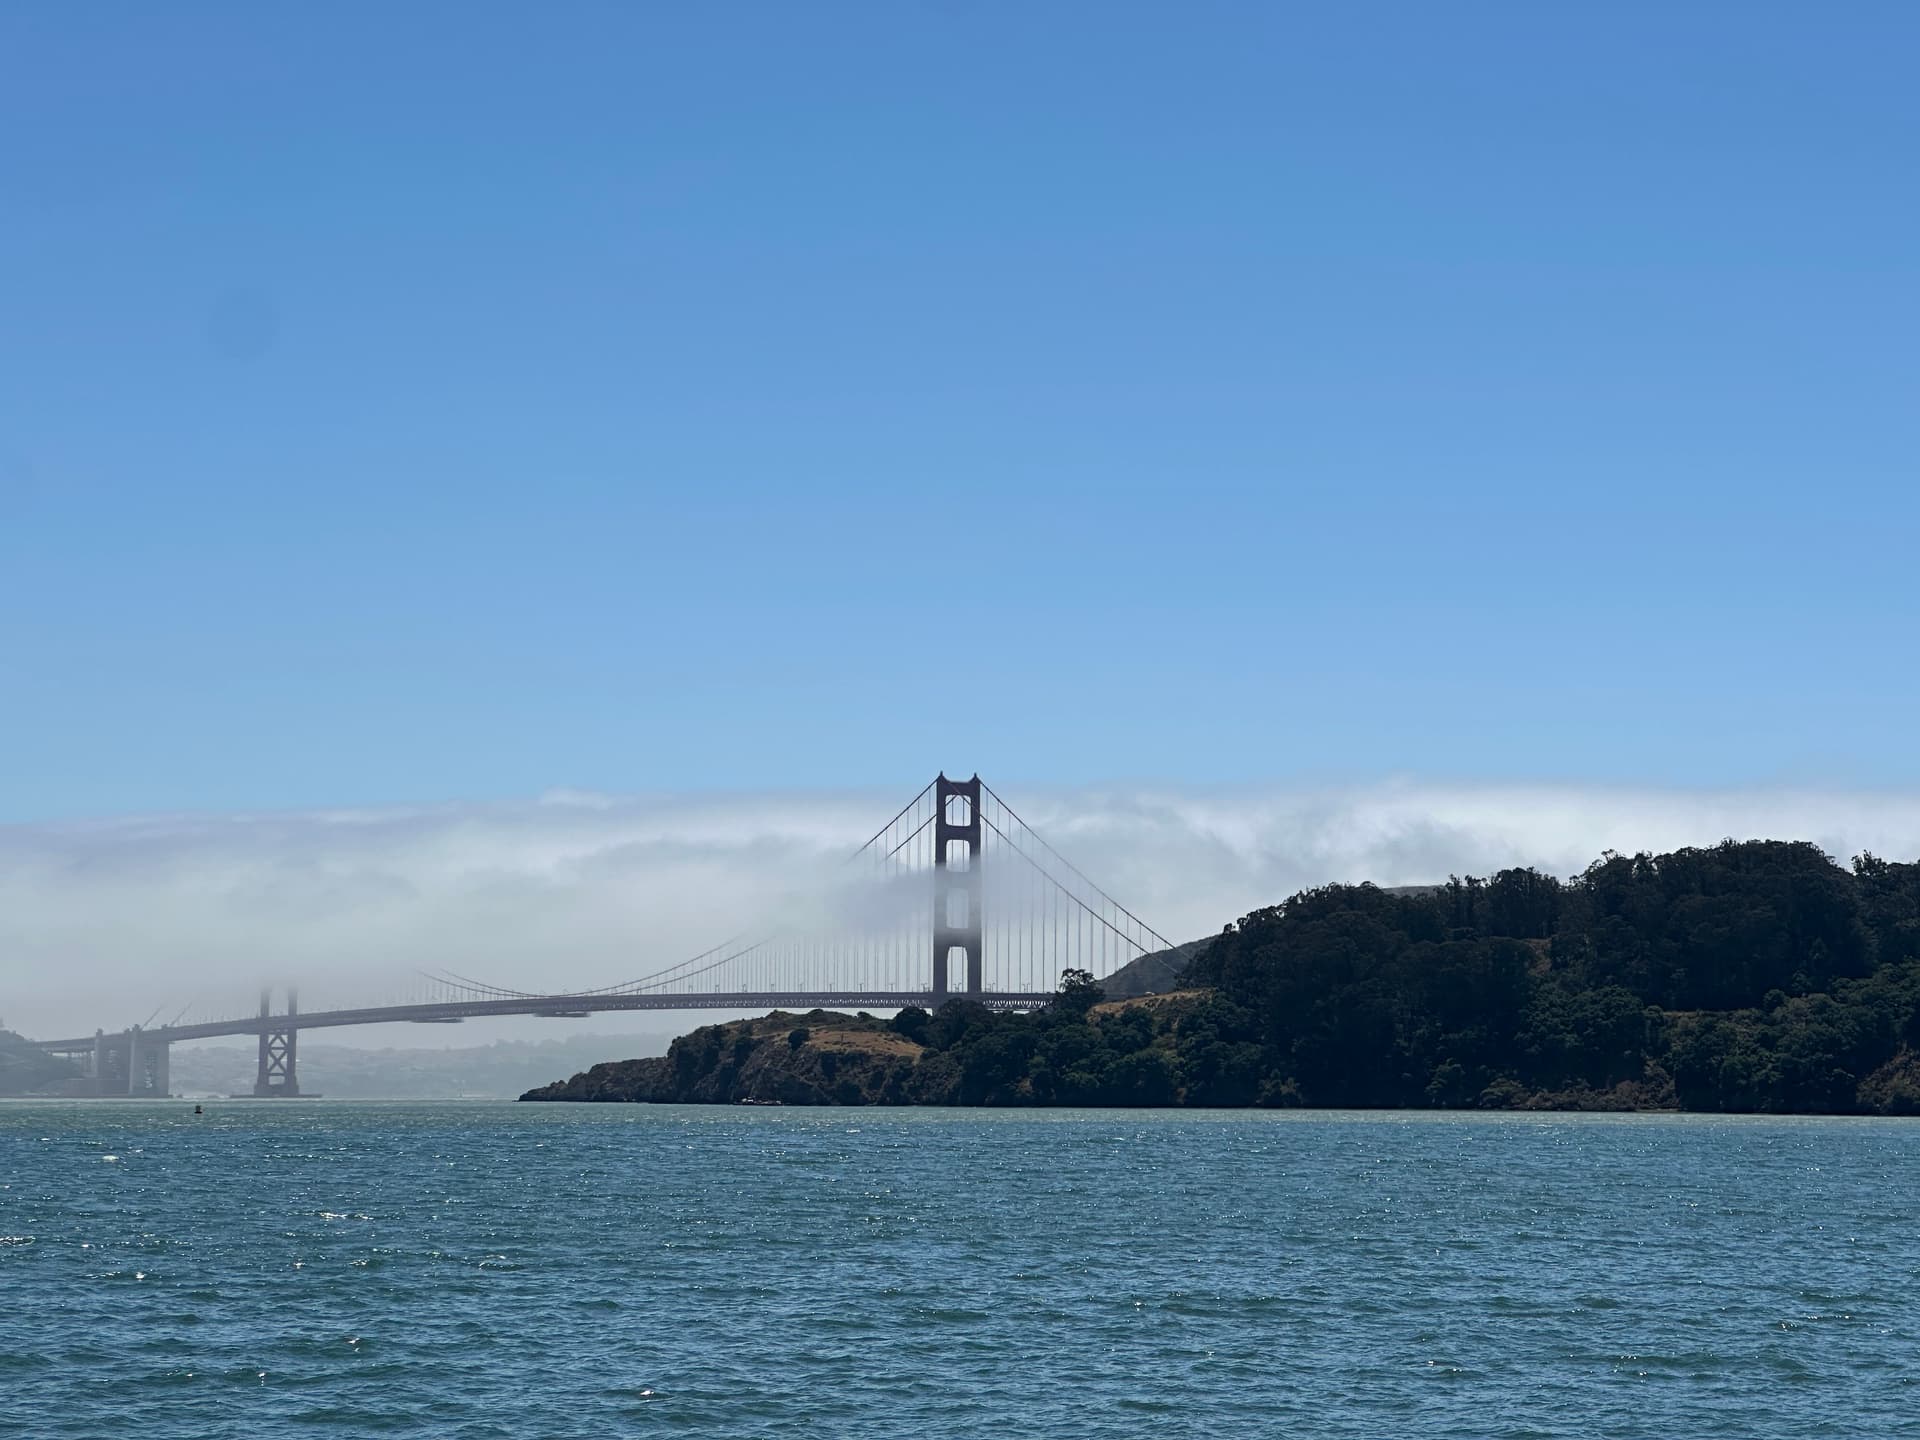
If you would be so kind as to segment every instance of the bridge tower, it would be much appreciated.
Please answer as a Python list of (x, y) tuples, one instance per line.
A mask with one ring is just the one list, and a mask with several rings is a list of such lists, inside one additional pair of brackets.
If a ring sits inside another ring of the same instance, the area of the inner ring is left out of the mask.
[(258, 1064), (254, 1095), (260, 1098), (297, 1097), (300, 1093), (297, 1075), (297, 990), (290, 986), (287, 993), (287, 1014), (277, 1020), (272, 1016), (270, 988), (263, 989), (261, 997)]
[(980, 863), (982, 851), (981, 782), (977, 773), (967, 782), (951, 781), (942, 773), (937, 777), (934, 861), (933, 1003), (936, 1008), (949, 996), (949, 962), (955, 949), (965, 951), (965, 995), (977, 999), (983, 991), (983, 942)]

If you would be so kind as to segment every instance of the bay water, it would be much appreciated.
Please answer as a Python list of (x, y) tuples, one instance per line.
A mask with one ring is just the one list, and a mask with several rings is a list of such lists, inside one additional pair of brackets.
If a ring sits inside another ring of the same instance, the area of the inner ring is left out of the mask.
[(551, 1440), (628, 1435), (829, 1436), (1775, 1437), (1920, 1435), (1920, 1125), (1899, 1121), (1658, 1116), (813, 1110), (312, 1102), (161, 1103), (0, 1102), (0, 1437), (204, 1439), (386, 1435)]

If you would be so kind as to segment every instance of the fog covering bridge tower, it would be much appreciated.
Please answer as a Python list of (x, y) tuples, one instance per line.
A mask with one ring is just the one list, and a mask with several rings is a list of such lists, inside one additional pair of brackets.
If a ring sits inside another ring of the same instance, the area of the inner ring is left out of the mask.
[(981, 871), (982, 837), (981, 782), (977, 773), (967, 782), (950, 781), (942, 771), (936, 779), (934, 866), (933, 994), (936, 1007), (949, 995), (951, 966), (956, 950), (964, 956), (965, 995), (977, 999), (984, 989), (984, 956)]
[(560, 1014), (605, 1009), (709, 1002), (703, 1008), (878, 1009), (939, 1005), (955, 997), (1006, 1010), (1048, 1004), (1065, 969), (1105, 977), (1144, 954), (1174, 947), (1059, 852), (977, 774), (964, 781), (938, 774), (851, 854), (811, 875), (814, 895), (782, 898), (789, 917), (762, 929), (758, 924), (683, 961), (614, 985), (559, 994), (521, 991), (443, 971), (429, 978), (472, 1005), (526, 1005), (533, 1013)]
[(262, 992), (258, 1009), (186, 1020), (186, 1011), (165, 1025), (39, 1041), (45, 1052), (77, 1058), (87, 1069), (75, 1082), (98, 1094), (164, 1096), (169, 1089), (168, 1046), (218, 1036), (254, 1036), (258, 1042), (257, 1097), (299, 1097), (297, 1045), (300, 1030), (401, 1022), (442, 1024), (506, 1014), (563, 1018), (625, 1010), (895, 1010), (961, 999), (996, 1010), (1029, 1010), (1052, 1002), (1066, 969), (1105, 978), (1145, 954), (1171, 950), (1173, 945), (1060, 852), (976, 774), (962, 782), (940, 773), (853, 852), (819, 856), (796, 885), (769, 896), (770, 915), (697, 954), (617, 983), (591, 988), (514, 989), (446, 971), (417, 973), (407, 993), (302, 1007), (291, 986), (277, 1014), (271, 989)]

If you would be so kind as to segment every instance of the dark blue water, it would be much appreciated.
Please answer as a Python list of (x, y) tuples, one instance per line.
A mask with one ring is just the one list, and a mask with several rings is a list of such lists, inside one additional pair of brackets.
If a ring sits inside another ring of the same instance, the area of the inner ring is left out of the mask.
[(476, 1437), (1237, 1434), (1376, 1437), (1920, 1436), (1920, 1125), (1897, 1122), (1234, 1114), (854, 1112), (257, 1102), (191, 1106), (0, 1103), (0, 1435), (11, 1437)]

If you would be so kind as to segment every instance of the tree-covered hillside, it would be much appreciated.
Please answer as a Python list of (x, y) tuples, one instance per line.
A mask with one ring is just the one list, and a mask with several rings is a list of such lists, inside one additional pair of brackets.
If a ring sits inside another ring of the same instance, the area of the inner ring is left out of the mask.
[(1069, 971), (1057, 1003), (1031, 1015), (998, 1014), (959, 999), (933, 1014), (911, 1009), (889, 1020), (818, 1015), (710, 1027), (676, 1041), (668, 1059), (599, 1069), (538, 1092), (539, 1098), (865, 1103), (1389, 1107), (1547, 1107), (1920, 1113), (1920, 866), (1862, 857), (1846, 870), (1807, 843), (1733, 842), (1658, 856), (1606, 856), (1570, 882), (1522, 869), (1410, 891), (1328, 885), (1250, 914), (1194, 953), (1176, 993), (1107, 1001), (1090, 977)]
[(1429, 894), (1388, 894), (1370, 887), (1324, 887), (1244, 918), (1201, 955), (1188, 979), (1212, 986), (1233, 1011), (1223, 1033), (1260, 1049), (1263, 1083), (1302, 1103), (1318, 1105), (1675, 1104), (1687, 1109), (1800, 1111), (1907, 1110), (1920, 1104), (1909, 1047), (1920, 1040), (1920, 866), (1862, 857), (1847, 871), (1806, 843), (1734, 842), (1659, 856), (1606, 856), (1569, 883), (1525, 869), (1454, 882)]

